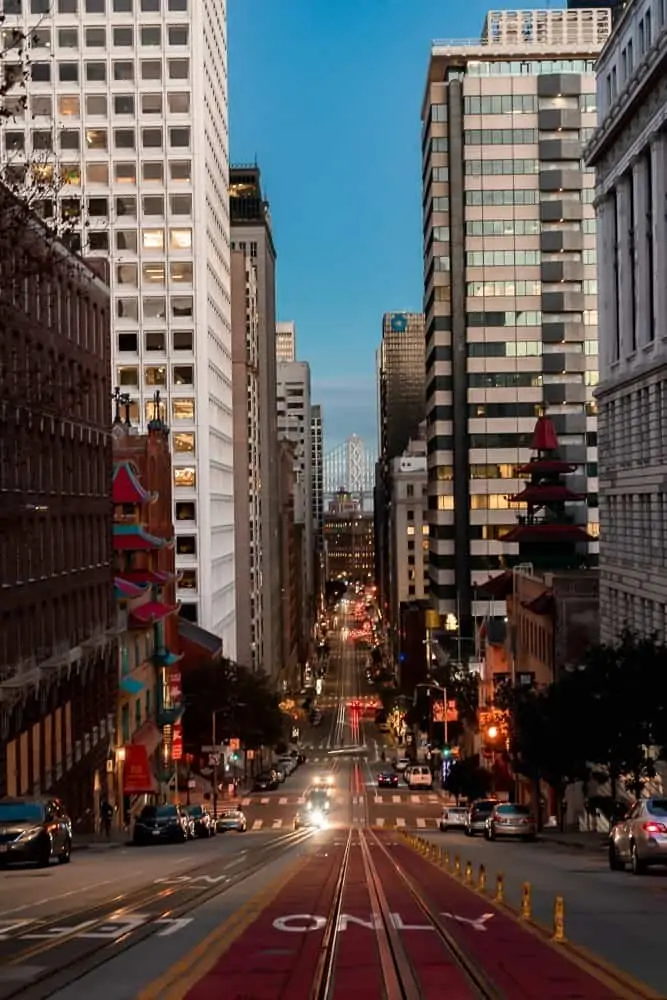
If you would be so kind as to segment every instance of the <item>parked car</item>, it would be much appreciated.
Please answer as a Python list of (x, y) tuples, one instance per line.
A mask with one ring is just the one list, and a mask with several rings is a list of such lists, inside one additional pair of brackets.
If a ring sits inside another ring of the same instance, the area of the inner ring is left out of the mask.
[(297, 766), (297, 761), (295, 757), (288, 755), (279, 758), (278, 765), (284, 768), (288, 776), (292, 774), (296, 770)]
[(377, 781), (378, 788), (388, 787), (391, 788), (397, 788), (399, 785), (399, 779), (398, 774), (389, 772), (379, 773)]
[(496, 799), (479, 799), (472, 803), (469, 808), (465, 830), (466, 836), (473, 836), (477, 834), (484, 834), (486, 826), (486, 821), (491, 814), (498, 803)]
[(279, 784), (279, 779), (276, 771), (272, 769), (271, 770), (260, 773), (255, 779), (253, 786), (253, 791), (268, 791), (277, 789)]
[(273, 769), (277, 777), (279, 783), (284, 783), (289, 773), (285, 764), (277, 763), (273, 764)]
[(149, 805), (144, 807), (135, 822), (133, 834), (133, 842), (137, 845), (143, 845), (148, 843), (171, 842), (184, 842), (194, 836), (194, 822), (180, 806), (172, 805)]
[(206, 808), (200, 805), (191, 805), (186, 807), (186, 811), (194, 826), (194, 833), (196, 837), (205, 838), (215, 835), (215, 826), (211, 815)]
[(460, 830), (464, 830), (467, 824), (468, 812), (468, 808), (464, 806), (448, 806), (443, 809), (439, 825), (441, 831), (446, 832), (453, 829)]
[(408, 786), (411, 790), (420, 788), (431, 789), (433, 785), (433, 776), (430, 768), (425, 765), (412, 765), (405, 770), (405, 780)]
[(49, 866), (52, 857), (56, 857), (61, 864), (70, 862), (72, 843), (72, 823), (61, 800), (55, 798), (10, 797), (0, 800), (0, 865), (21, 862), (33, 862), (39, 867)]
[(643, 874), (650, 865), (667, 865), (667, 797), (650, 797), (636, 802), (625, 817), (614, 824), (609, 833), (609, 865), (612, 870), (621, 871), (629, 864), (633, 874)]
[(497, 803), (486, 820), (484, 834), (487, 840), (494, 840), (502, 836), (519, 837), (529, 842), (536, 838), (536, 822), (531, 810), (526, 806), (515, 803)]
[(393, 765), (395, 769), (398, 773), (404, 773), (411, 764), (412, 763), (411, 758), (407, 757), (400, 757), (395, 760)]
[(225, 810), (218, 819), (216, 823), (216, 828), (218, 833), (223, 833), (229, 831), (246, 832), (247, 828), (247, 820), (245, 814), (239, 809)]

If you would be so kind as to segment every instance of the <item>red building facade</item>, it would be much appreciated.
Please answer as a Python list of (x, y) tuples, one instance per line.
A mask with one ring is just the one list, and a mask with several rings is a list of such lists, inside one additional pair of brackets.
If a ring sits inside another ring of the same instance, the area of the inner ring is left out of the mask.
[[(47, 243), (38, 224), (26, 221), (19, 244), (2, 241), (0, 260), (0, 577), (0, 795), (49, 793), (63, 796), (77, 829), (91, 828), (104, 771), (116, 693), (116, 640), (113, 632), (110, 395), (110, 336), (108, 287), (92, 270), (53, 241)], [(0, 189), (0, 209), (9, 196)]]

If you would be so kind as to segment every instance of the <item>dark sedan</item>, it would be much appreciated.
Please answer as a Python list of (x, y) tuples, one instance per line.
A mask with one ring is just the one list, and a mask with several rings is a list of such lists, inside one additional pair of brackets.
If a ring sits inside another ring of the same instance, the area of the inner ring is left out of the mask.
[(279, 778), (276, 772), (272, 770), (273, 771), (264, 772), (258, 775), (254, 782), (253, 789), (255, 791), (269, 791), (277, 789), (279, 784)]
[(53, 856), (61, 863), (70, 862), (72, 842), (72, 824), (61, 801), (54, 798), (27, 798), (7, 798), (0, 800), (0, 864), (19, 862), (32, 862), (41, 867), (48, 866)]
[(378, 775), (377, 783), (379, 788), (397, 788), (399, 785), (399, 777), (397, 773), (382, 773)]
[(186, 810), (191, 820), (194, 824), (195, 837), (206, 838), (213, 836), (216, 832), (215, 825), (211, 816), (207, 809), (200, 805), (190, 805)]
[(190, 838), (191, 821), (183, 809), (174, 805), (163, 805), (157, 806), (151, 805), (144, 808), (135, 822), (133, 840), (136, 845), (141, 845), (149, 843), (169, 842), (173, 843), (184, 842)]

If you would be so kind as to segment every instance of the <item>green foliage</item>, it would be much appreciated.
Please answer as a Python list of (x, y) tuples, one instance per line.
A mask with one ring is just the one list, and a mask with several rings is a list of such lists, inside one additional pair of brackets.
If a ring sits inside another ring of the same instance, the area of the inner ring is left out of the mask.
[(624, 779), (629, 790), (638, 796), (645, 781), (655, 773), (648, 748), (658, 748), (663, 754), (667, 743), (667, 648), (653, 637), (641, 638), (626, 629), (616, 646), (602, 644), (591, 648), (578, 669), (563, 673), (553, 684), (542, 690), (505, 687), (497, 692), (496, 707), (509, 709), (510, 718), (510, 740), (515, 769), (535, 781), (543, 779), (561, 795), (569, 783), (591, 777), (591, 768), (594, 764), (609, 778), (614, 799), (619, 780)]
[(278, 697), (271, 687), (267, 675), (262, 672), (253, 672), (228, 660), (206, 663), (183, 672), (182, 683), (186, 709), (183, 718), (185, 745), (197, 752), (202, 745), (211, 744), (213, 733), (212, 712), (216, 710), (216, 742), (235, 737), (239, 738), (246, 750), (276, 744), (283, 736), (283, 718), (278, 705)]
[(478, 756), (473, 756), (453, 763), (445, 781), (445, 789), (458, 799), (462, 797), (471, 800), (483, 797), (489, 794), (493, 780), (491, 772), (487, 769), (480, 766)]

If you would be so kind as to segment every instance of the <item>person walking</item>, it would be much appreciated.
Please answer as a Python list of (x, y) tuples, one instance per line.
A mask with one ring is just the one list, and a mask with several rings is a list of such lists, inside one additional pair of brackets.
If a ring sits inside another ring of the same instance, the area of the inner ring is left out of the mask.
[(111, 834), (111, 826), (113, 814), (113, 808), (106, 798), (104, 799), (100, 806), (100, 814), (102, 830), (108, 840)]

